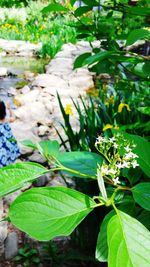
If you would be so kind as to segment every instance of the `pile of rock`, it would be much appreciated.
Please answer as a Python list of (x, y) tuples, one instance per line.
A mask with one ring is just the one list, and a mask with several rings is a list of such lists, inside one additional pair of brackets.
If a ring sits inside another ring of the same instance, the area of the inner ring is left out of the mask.
[(31, 43), (19, 40), (10, 40), (0, 39), (0, 49), (3, 51), (0, 54), (4, 56), (6, 55), (6, 54), (26, 57), (27, 56), (32, 56), (36, 55), (37, 51), (39, 51), (41, 49), (42, 45), (41, 43), (35, 44), (31, 44)]
[[(59, 127), (59, 123), (62, 119), (57, 97), (57, 93), (59, 94), (63, 104), (65, 107), (68, 103), (72, 105), (71, 97), (75, 100), (81, 95), (85, 95), (87, 90), (94, 87), (93, 77), (86, 67), (73, 70), (73, 63), (76, 57), (85, 52), (91, 51), (91, 48), (88, 42), (81, 41), (77, 45), (69, 44), (65, 44), (62, 49), (50, 63), (46, 67), (46, 73), (37, 75), (33, 81), (30, 86), (21, 89), (19, 94), (15, 98), (15, 102), (17, 103), (18, 107), (15, 112), (17, 120), (12, 124), (12, 127), (16, 137), (20, 141), (24, 139), (30, 139), (33, 141), (37, 141), (40, 137), (51, 139), (56, 139), (56, 134), (53, 125)], [(74, 115), (72, 122), (73, 127), (77, 127), (77, 121)], [(94, 45), (98, 45), (97, 43)]]

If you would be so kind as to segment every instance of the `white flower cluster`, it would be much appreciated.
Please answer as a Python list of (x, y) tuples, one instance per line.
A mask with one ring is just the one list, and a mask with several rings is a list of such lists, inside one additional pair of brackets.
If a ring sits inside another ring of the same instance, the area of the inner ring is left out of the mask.
[(109, 138), (104, 137), (100, 136), (97, 138), (95, 145), (98, 151), (105, 157), (106, 161), (102, 163), (101, 170), (101, 175), (115, 185), (120, 184), (119, 177), (122, 168), (135, 168), (140, 165), (137, 162), (136, 158), (139, 158), (136, 154), (132, 152), (132, 150), (135, 146), (135, 145), (124, 139), (122, 135), (118, 134), (115, 137)]

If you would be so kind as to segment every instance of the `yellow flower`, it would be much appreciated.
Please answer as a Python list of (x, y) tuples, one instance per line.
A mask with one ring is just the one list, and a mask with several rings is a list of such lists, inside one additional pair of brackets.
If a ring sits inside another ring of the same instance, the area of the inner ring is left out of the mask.
[(126, 107), (127, 111), (129, 111), (130, 113), (131, 110), (128, 104), (122, 103), (120, 103), (118, 107), (118, 113), (121, 113), (123, 108)]
[(114, 104), (114, 96), (112, 95), (106, 100), (105, 105), (109, 106), (110, 104)]
[(112, 129), (113, 127), (114, 126), (110, 124), (106, 124), (103, 128), (103, 131), (106, 131), (108, 129)]
[(69, 104), (67, 104), (65, 108), (64, 109), (64, 110), (67, 116), (68, 115), (73, 115), (73, 111), (71, 105)]

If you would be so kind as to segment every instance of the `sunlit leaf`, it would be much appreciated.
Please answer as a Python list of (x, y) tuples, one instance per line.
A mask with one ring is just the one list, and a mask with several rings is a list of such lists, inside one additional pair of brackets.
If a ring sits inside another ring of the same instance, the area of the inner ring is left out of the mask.
[(108, 245), (109, 249), (108, 258), (108, 263), (109, 267), (123, 266), (124, 267), (142, 267), (140, 266), (149, 267), (150, 265), (150, 232), (139, 222), (135, 219), (128, 215), (118, 210), (117, 214), (110, 219), (107, 230), (108, 238)]
[(149, 211), (150, 211), (150, 183), (146, 182), (144, 183), (140, 183), (133, 187), (132, 190), (133, 196), (135, 200), (140, 206)]
[(18, 163), (7, 166), (0, 169), (0, 196), (3, 196), (19, 189), (25, 185), (25, 184), (34, 180), (42, 175), (47, 172), (49, 171), (41, 165), (36, 163), (26, 162), (21, 162), (23, 163)]
[(96, 204), (91, 198), (86, 195), (74, 190), (68, 188), (62, 187), (50, 187), (48, 188), (34, 188), (25, 192), (21, 195), (12, 203), (9, 211), (9, 215), (10, 219), (14, 225), (34, 238), (43, 241), (49, 240), (55, 237), (61, 236), (65, 236), (70, 235), (77, 225), (92, 211), (95, 204)]

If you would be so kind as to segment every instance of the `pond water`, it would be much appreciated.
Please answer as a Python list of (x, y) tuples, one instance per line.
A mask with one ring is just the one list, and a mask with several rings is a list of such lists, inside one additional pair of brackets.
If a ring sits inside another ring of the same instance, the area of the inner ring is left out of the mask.
[(48, 63), (47, 60), (34, 58), (35, 57), (25, 57), (7, 56), (3, 56), (5, 57), (0, 57), (0, 67), (4, 67), (8, 69), (8, 71), (10, 74), (9, 76), (0, 78), (0, 98), (4, 100), (5, 101), (8, 97), (8, 93), (10, 89), (10, 87), (12, 87), (16, 88), (18, 83), (20, 83), (20, 87), (22, 87), (26, 84), (30, 82), (26, 81), (24, 74), (25, 72), (29, 72), (37, 74), (38, 73), (44, 73), (45, 69), (45, 65)]

